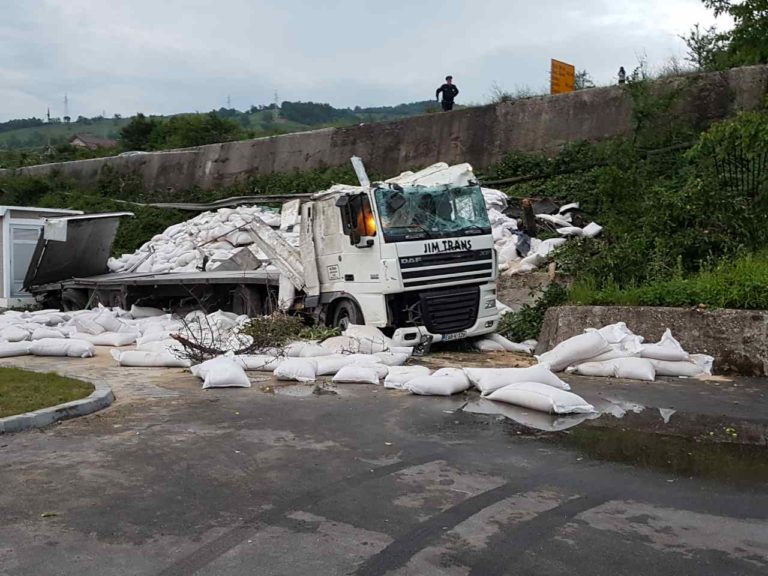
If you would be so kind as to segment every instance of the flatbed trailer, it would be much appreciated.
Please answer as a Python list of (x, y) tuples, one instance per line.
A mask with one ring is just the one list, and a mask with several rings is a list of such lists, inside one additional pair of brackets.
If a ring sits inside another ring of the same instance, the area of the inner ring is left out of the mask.
[(46, 295), (50, 295), (49, 305), (56, 307), (59, 303), (66, 309), (80, 309), (100, 304), (128, 309), (131, 305), (159, 300), (171, 304), (174, 309), (195, 308), (204, 303), (207, 307), (214, 306), (251, 316), (266, 313), (274, 309), (277, 300), (280, 272), (259, 269), (243, 271), (205, 271), (181, 273), (110, 273), (87, 277), (76, 277), (35, 287), (35, 293), (42, 306), (46, 306)]

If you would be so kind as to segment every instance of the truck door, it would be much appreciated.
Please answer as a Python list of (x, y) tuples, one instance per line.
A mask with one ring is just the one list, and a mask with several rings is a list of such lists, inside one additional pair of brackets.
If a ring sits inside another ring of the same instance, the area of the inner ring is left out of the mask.
[(342, 196), (337, 199), (336, 206), (340, 212), (343, 233), (340, 263), (342, 279), (347, 283), (379, 283), (381, 266), (379, 250), (376, 244), (377, 231), (375, 218), (371, 206), (369, 196), (364, 193)]

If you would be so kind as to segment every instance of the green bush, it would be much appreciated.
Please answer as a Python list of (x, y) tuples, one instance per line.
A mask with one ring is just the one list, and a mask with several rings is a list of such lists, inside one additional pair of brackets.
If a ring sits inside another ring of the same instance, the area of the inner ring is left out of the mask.
[(549, 159), (521, 154), (509, 155), (490, 171), (497, 176), (519, 175), (526, 171), (543, 177), (513, 185), (506, 190), (513, 197), (549, 197), (561, 202), (580, 202), (586, 222), (593, 220), (605, 227), (600, 238), (570, 242), (556, 254), (559, 270), (589, 284), (595, 290), (621, 289), (681, 279), (711, 268), (723, 259), (731, 259), (737, 254), (759, 250), (768, 244), (768, 228), (764, 223), (768, 202), (768, 112), (752, 112), (741, 114), (712, 126), (700, 136), (690, 151), (676, 145), (653, 152), (640, 148), (637, 142), (617, 141), (591, 147), (584, 145), (566, 148), (558, 155)]

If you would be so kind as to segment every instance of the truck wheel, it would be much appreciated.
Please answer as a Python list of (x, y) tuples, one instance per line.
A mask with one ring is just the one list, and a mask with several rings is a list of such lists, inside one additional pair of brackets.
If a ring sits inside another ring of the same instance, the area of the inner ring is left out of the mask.
[(345, 329), (350, 324), (363, 324), (364, 322), (362, 313), (357, 305), (350, 300), (345, 300), (340, 301), (334, 308), (331, 325), (338, 328)]

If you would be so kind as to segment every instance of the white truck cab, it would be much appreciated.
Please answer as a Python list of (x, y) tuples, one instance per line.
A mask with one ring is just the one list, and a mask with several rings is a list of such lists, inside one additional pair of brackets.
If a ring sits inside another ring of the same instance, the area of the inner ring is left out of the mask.
[(449, 183), (435, 184), (435, 180), (445, 180), (445, 174), (436, 177), (433, 169), (365, 187), (337, 186), (315, 195), (302, 206), (300, 247), (304, 273), (304, 305), (311, 309), (321, 309), (325, 322), (331, 325), (366, 324), (388, 330), (397, 345), (410, 346), (425, 342), (438, 342), (482, 335), (496, 330), (499, 318), (496, 306), (496, 262), (490, 223), (480, 187), (474, 182), (469, 165), (460, 165)]

